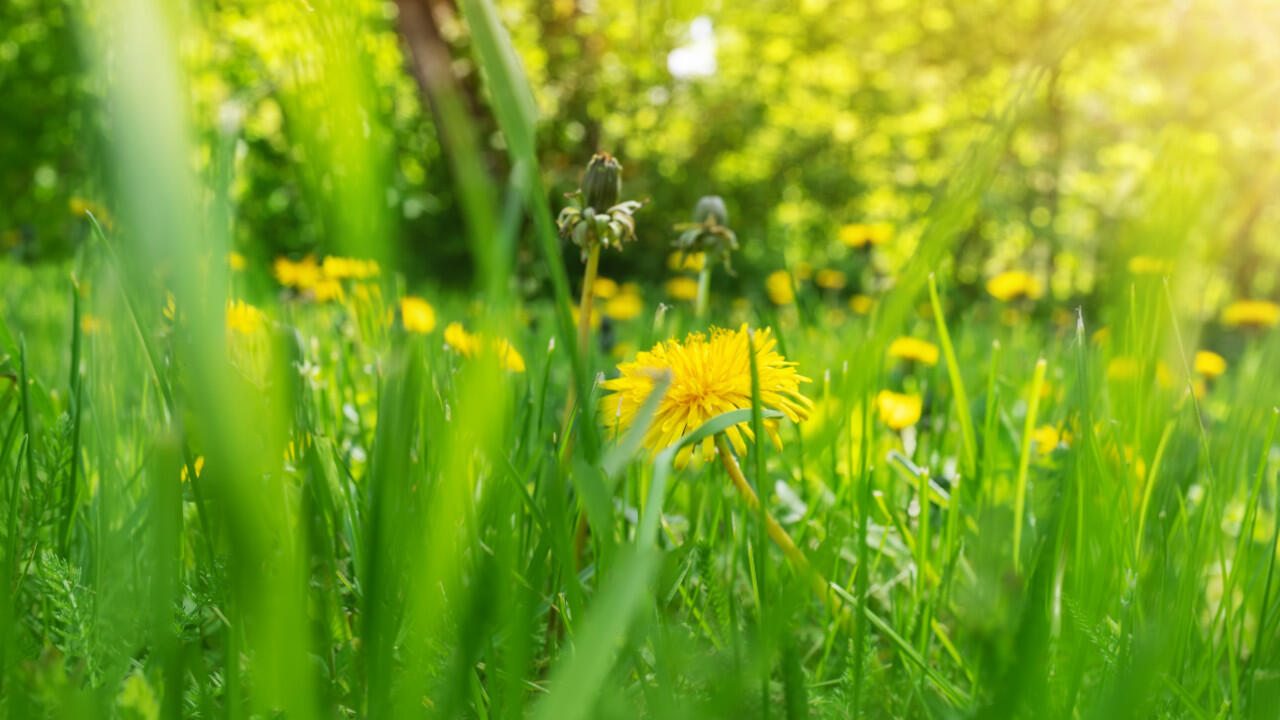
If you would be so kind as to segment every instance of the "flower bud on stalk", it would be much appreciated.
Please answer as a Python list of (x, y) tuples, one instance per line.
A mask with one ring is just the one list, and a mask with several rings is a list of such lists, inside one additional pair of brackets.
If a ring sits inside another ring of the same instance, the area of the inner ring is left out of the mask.
[(607, 153), (602, 152), (594, 155), (589, 162), (583, 176), (582, 183), (586, 206), (599, 212), (607, 210), (617, 204), (621, 195), (621, 165), (614, 157)]

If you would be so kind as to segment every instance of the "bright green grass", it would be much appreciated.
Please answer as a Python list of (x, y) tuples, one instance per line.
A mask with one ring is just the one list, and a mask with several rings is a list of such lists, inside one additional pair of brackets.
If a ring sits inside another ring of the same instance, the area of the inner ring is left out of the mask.
[[(401, 290), (390, 241), (342, 230), (339, 245), (383, 260), (376, 299), (319, 305), (281, 298), (262, 266), (228, 274), (220, 157), (207, 177), (191, 175), (179, 109), (161, 102), (168, 77), (132, 72), (168, 53), (160, 27), (124, 13), (131, 51), (99, 59), (117, 64), (115, 145), (127, 231), (95, 233), (70, 267), (0, 267), (0, 714), (9, 717), (569, 718), (838, 717), (1274, 717), (1280, 704), (1280, 578), (1275, 578), (1280, 332), (1246, 332), (1192, 319), (1178, 281), (1127, 276), (1087, 302), (1091, 312), (1049, 324), (1054, 303), (948, 302), (947, 249), (971, 223), (1021, 105), (1042, 80), (1035, 70), (1013, 84), (1007, 107), (926, 216), (917, 259), (871, 315), (831, 325), (818, 294), (802, 291), (798, 307), (774, 308), (755, 291), (745, 312), (713, 296), (709, 322), (774, 327), (788, 357), (813, 379), (814, 417), (799, 427), (785, 425), (782, 453), (762, 443), (742, 463), (757, 491), (851, 612), (834, 616), (771, 543), (718, 465), (671, 472), (668, 462), (602, 432), (588, 402), (570, 447), (557, 437), (569, 388), (595, 398), (594, 377), (617, 361), (599, 347), (577, 359), (570, 308), (574, 269), (563, 266), (536, 159), (529, 92), (488, 1), (461, 1), (517, 173), (504, 197), (467, 141), (450, 148), (480, 273), (478, 297), (431, 297), (442, 322), (432, 335), (408, 335), (383, 321)], [(444, 349), (441, 328), (450, 321), (514, 341), (528, 368), (518, 375)], [(525, 211), (551, 281), (547, 296), (522, 305), (508, 284), (512, 241)], [(655, 316), (654, 288), (644, 315), (615, 329), (633, 349), (702, 328), (685, 305)], [(1163, 234), (1159, 219), (1210, 212), (1155, 172), (1150, 179), (1149, 225), (1121, 232)], [(870, 402), (882, 388), (920, 392), (926, 401), (921, 422), (898, 434), (879, 422)], [(885, 358), (886, 343), (905, 333), (943, 346), (935, 368)], [(1191, 354), (1212, 344), (1230, 364), (1199, 398), (1189, 392)], [(223, 331), (226, 297), (258, 303), (270, 321), (249, 337)], [(1066, 433), (1057, 448), (1040, 447), (1027, 432), (1048, 424)], [(368, 151), (339, 127), (335, 156)], [(1132, 378), (1107, 377), (1117, 357), (1133, 361)], [(574, 537), (583, 514), (590, 528), (580, 564)]]

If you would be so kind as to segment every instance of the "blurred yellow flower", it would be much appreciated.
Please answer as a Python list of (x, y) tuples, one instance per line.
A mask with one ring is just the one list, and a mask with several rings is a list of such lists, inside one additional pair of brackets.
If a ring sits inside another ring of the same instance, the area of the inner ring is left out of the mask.
[(511, 344), (508, 340), (501, 338), (496, 341), (489, 341), (479, 334), (468, 333), (459, 322), (451, 322), (444, 330), (444, 340), (448, 347), (467, 358), (474, 358), (478, 352), (489, 350), (495, 351), (503, 367), (509, 371), (521, 373), (525, 372), (526, 366), (522, 356)]
[(617, 293), (619, 288), (617, 283), (612, 279), (605, 277), (598, 277), (593, 284), (593, 292), (596, 297), (603, 300), (607, 300), (613, 298)]
[[(601, 420), (609, 429), (624, 433), (651, 392), (658, 376), (667, 370), (673, 375), (671, 384), (643, 441), (655, 454), (723, 412), (751, 407), (751, 352), (756, 357), (761, 405), (779, 411), (796, 423), (808, 418), (813, 404), (799, 392), (799, 384), (811, 380), (798, 374), (794, 365), (774, 350), (776, 342), (768, 328), (756, 331), (750, 340), (745, 323), (736, 331), (716, 327), (709, 335), (690, 333), (683, 342), (672, 340), (658, 343), (650, 351), (638, 353), (635, 361), (617, 365), (620, 376), (601, 385), (608, 392), (599, 402)], [(755, 439), (746, 421), (723, 431), (738, 453), (746, 454), (748, 447), (743, 438)], [(764, 428), (776, 447), (782, 449), (777, 419), (764, 419)], [(708, 462), (714, 458), (714, 437), (708, 437), (701, 444), (702, 458)], [(675, 467), (684, 468), (694, 449), (686, 447), (676, 456)]]
[(907, 336), (901, 336), (892, 341), (888, 349), (888, 356), (901, 359), (918, 362), (931, 366), (937, 365), (939, 355), (939, 350), (937, 346), (930, 342)]
[(381, 272), (377, 261), (333, 256), (327, 256), (323, 262), (322, 269), (325, 276), (334, 280), (349, 279), (365, 279), (376, 276)]
[(113, 219), (109, 212), (102, 205), (78, 196), (75, 196), (69, 199), (68, 207), (72, 215), (81, 217), (90, 214), (105, 228), (109, 230), (113, 227)]
[(234, 271), (242, 271), (246, 268), (247, 264), (246, 258), (238, 252), (233, 251), (228, 254), (227, 259), (229, 268)]
[(1222, 313), (1222, 322), (1230, 326), (1260, 328), (1275, 326), (1280, 320), (1280, 305), (1269, 301), (1261, 300), (1239, 300), (1230, 304)]
[(828, 268), (819, 270), (815, 277), (815, 284), (819, 287), (829, 290), (839, 290), (846, 286), (846, 276), (844, 272), (837, 270)]
[(1110, 340), (1112, 332), (1110, 326), (1104, 326), (1093, 332), (1090, 339), (1093, 344), (1106, 344)]
[(777, 270), (766, 276), (766, 291), (771, 301), (777, 305), (784, 306), (794, 303), (795, 297), (791, 275), (785, 270)]
[(455, 351), (468, 358), (473, 357), (478, 347), (478, 338), (465, 330), (459, 322), (451, 322), (446, 326), (443, 337), (446, 344)]
[(889, 241), (893, 234), (893, 226), (887, 223), (866, 224), (854, 223), (841, 226), (838, 231), (839, 241), (851, 248), (861, 248), (881, 245)]
[(644, 309), (643, 299), (636, 292), (623, 292), (605, 302), (603, 310), (605, 315), (615, 320), (622, 321), (630, 320), (638, 316)]
[(873, 299), (866, 295), (858, 294), (850, 297), (849, 306), (852, 312), (859, 314), (864, 315), (869, 314), (874, 305)]
[(328, 302), (334, 300), (341, 300), (344, 294), (341, 282), (337, 279), (329, 277), (325, 277), (316, 282), (311, 289), (315, 300), (318, 302)]
[(896, 393), (888, 390), (881, 390), (876, 397), (876, 404), (880, 420), (894, 430), (901, 430), (911, 426), (918, 422), (921, 417), (923, 404), (921, 395)]
[(705, 264), (705, 253), (684, 253), (680, 251), (675, 251), (669, 254), (667, 263), (668, 267), (671, 271), (679, 271), (683, 270), (694, 271), (701, 271)]
[(228, 330), (247, 335), (252, 334), (259, 330), (265, 323), (265, 317), (259, 309), (241, 300), (227, 302), (225, 323)]
[(988, 292), (998, 300), (1006, 301), (1022, 297), (1030, 299), (1035, 299), (1039, 297), (1042, 291), (1039, 281), (1032, 275), (1022, 270), (1012, 270), (1000, 274), (990, 280), (987, 285)]
[(301, 290), (313, 288), (322, 278), (322, 271), (312, 255), (308, 255), (299, 261), (293, 261), (283, 256), (277, 257), (273, 264), (273, 274), (278, 282), (283, 286)]
[(176, 302), (175, 297), (171, 291), (166, 291), (166, 302), (162, 309), (162, 313), (165, 318), (171, 322), (175, 321), (176, 315)]
[[(204, 456), (197, 456), (192, 464), (194, 470), (194, 474), (197, 479), (201, 476), (205, 461)], [(180, 475), (181, 482), (185, 483), (190, 481), (190, 476), (187, 465), (184, 463), (181, 468)]]
[(1223, 374), (1227, 367), (1225, 358), (1214, 352), (1206, 350), (1201, 350), (1196, 353), (1194, 357), (1194, 370), (1196, 373), (1209, 378), (1217, 377)]
[(433, 307), (424, 299), (412, 296), (408, 296), (401, 299), (400, 306), (402, 321), (406, 331), (423, 334), (432, 332), (436, 325), (436, 315)]
[(1032, 440), (1039, 454), (1044, 455), (1050, 454), (1060, 443), (1066, 442), (1068, 435), (1055, 426), (1045, 424), (1035, 429), (1032, 434)]
[(1174, 263), (1169, 259), (1140, 255), (1129, 258), (1128, 269), (1131, 274), (1138, 275), (1167, 275), (1172, 273)]
[(692, 278), (682, 276), (673, 278), (666, 282), (665, 287), (666, 294), (670, 297), (677, 300), (693, 301), (696, 297), (698, 284), (697, 281)]

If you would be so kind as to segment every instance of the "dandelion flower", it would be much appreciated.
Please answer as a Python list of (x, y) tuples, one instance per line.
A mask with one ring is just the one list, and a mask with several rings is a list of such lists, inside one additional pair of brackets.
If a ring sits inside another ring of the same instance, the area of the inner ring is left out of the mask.
[(380, 267), (376, 261), (334, 256), (328, 256), (323, 260), (322, 268), (323, 274), (327, 277), (335, 280), (350, 279), (366, 279), (376, 276), (380, 273)]
[(83, 334), (88, 335), (93, 335), (100, 331), (102, 327), (102, 323), (101, 319), (94, 315), (86, 313), (80, 317), (80, 328)]
[(796, 300), (791, 275), (785, 270), (777, 270), (766, 276), (766, 292), (773, 303), (780, 306), (790, 305)]
[(705, 253), (686, 253), (677, 250), (669, 254), (667, 264), (669, 269), (673, 271), (687, 270), (690, 271), (701, 271), (705, 264)]
[(868, 224), (854, 223), (843, 225), (838, 232), (839, 240), (848, 247), (855, 248), (863, 248), (881, 245), (892, 239), (893, 231), (892, 225), (885, 223)]
[(622, 292), (606, 302), (603, 307), (604, 314), (614, 320), (623, 321), (631, 320), (641, 314), (644, 308), (643, 299), (635, 292)]
[(246, 258), (239, 252), (232, 251), (227, 255), (228, 267), (234, 271), (243, 271), (247, 266)]
[(1041, 295), (1042, 291), (1039, 281), (1033, 275), (1021, 270), (1012, 270), (1000, 274), (990, 280), (987, 285), (987, 290), (992, 296), (1001, 301), (1007, 301), (1019, 298), (1036, 299)]
[(1067, 435), (1054, 426), (1045, 424), (1035, 429), (1032, 433), (1032, 439), (1039, 454), (1044, 455), (1050, 454), (1061, 442), (1065, 442)]
[(851, 297), (849, 301), (850, 310), (857, 314), (864, 315), (869, 314), (874, 305), (873, 299), (866, 295), (858, 294)]
[(403, 325), (407, 331), (422, 334), (430, 333), (436, 327), (436, 317), (434, 309), (427, 301), (421, 298), (409, 296), (400, 300), (400, 307)]
[(883, 389), (876, 397), (876, 404), (880, 419), (893, 430), (901, 430), (911, 426), (918, 422), (922, 414), (922, 396), (914, 394), (902, 394)]
[(299, 290), (312, 289), (322, 279), (322, 269), (316, 262), (314, 256), (309, 255), (298, 261), (293, 261), (286, 257), (281, 256), (276, 258), (273, 264), (273, 274), (281, 285)]
[(1222, 322), (1227, 325), (1237, 327), (1265, 328), (1273, 326), (1280, 322), (1280, 305), (1269, 301), (1261, 300), (1240, 300), (1230, 304), (1222, 313)]
[(246, 335), (253, 334), (265, 324), (265, 317), (259, 309), (241, 300), (228, 301), (226, 312), (226, 328), (231, 331)]
[(692, 301), (696, 298), (697, 292), (697, 283), (694, 279), (687, 277), (676, 277), (667, 281), (665, 288), (667, 295), (674, 299), (679, 300)]
[(491, 351), (496, 353), (504, 369), (519, 373), (525, 372), (526, 366), (522, 356), (507, 340), (501, 338), (493, 342), (479, 334), (468, 333), (459, 322), (451, 322), (444, 331), (444, 339), (447, 346), (464, 357), (473, 358), (481, 352)]
[(829, 268), (825, 268), (818, 271), (815, 276), (814, 282), (819, 287), (828, 290), (839, 290), (846, 286), (846, 276), (844, 272)]
[(921, 363), (926, 365), (933, 366), (937, 364), (939, 357), (939, 350), (937, 346), (927, 341), (911, 337), (903, 336), (893, 340), (888, 349), (888, 355), (892, 357)]
[[(672, 382), (643, 441), (655, 454), (723, 412), (751, 408), (751, 373), (749, 349), (753, 344), (759, 378), (760, 399), (763, 407), (779, 411), (796, 423), (809, 417), (813, 403), (799, 392), (799, 385), (811, 380), (799, 374), (795, 366), (775, 350), (776, 342), (768, 328), (756, 331), (752, 344), (745, 323), (737, 331), (715, 327), (709, 335), (690, 333), (683, 342), (672, 339), (655, 345), (650, 351), (637, 353), (635, 361), (618, 364), (620, 377), (604, 382), (601, 388), (610, 392), (599, 401), (602, 420), (608, 427), (623, 431), (630, 427), (663, 370), (672, 372)], [(724, 433), (739, 455), (747, 453), (747, 440), (755, 440), (748, 422), (728, 428)], [(764, 419), (764, 428), (776, 448), (781, 448), (778, 418)], [(714, 458), (714, 439), (709, 437), (701, 443), (702, 457), (706, 462)], [(682, 469), (691, 458), (693, 447), (686, 447), (676, 457), (675, 466)]]
[(1220, 355), (1214, 352), (1206, 350), (1201, 350), (1196, 353), (1194, 357), (1194, 371), (1200, 375), (1211, 378), (1220, 376), (1226, 371), (1226, 360)]
[(593, 294), (598, 298), (602, 300), (607, 300), (616, 296), (619, 289), (617, 282), (607, 277), (597, 277), (593, 284)]

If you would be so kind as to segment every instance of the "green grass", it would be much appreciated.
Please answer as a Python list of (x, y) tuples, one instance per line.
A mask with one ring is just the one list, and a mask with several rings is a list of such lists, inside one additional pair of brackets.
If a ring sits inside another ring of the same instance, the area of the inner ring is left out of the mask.
[[(1280, 701), (1280, 579), (1276, 579), (1280, 332), (1225, 328), (1180, 300), (1189, 288), (1128, 274), (1090, 299), (960, 303), (945, 255), (971, 226), (1024, 104), (1043, 80), (1037, 67), (1013, 83), (1006, 106), (923, 217), (918, 255), (869, 316), (822, 322), (823, 296), (802, 285), (799, 306), (773, 307), (759, 289), (746, 289), (747, 309), (713, 295), (704, 324), (687, 303), (659, 312), (651, 288), (645, 312), (613, 329), (633, 350), (710, 324), (772, 326), (817, 403), (812, 419), (783, 429), (783, 451), (758, 439), (742, 466), (763, 504), (753, 513), (715, 464), (673, 471), (674, 446), (653, 456), (640, 442), (655, 407), (617, 438), (591, 401), (578, 404), (572, 443), (558, 436), (567, 397), (598, 398), (595, 378), (619, 360), (603, 347), (576, 348), (572, 304), (576, 267), (565, 268), (538, 160), (532, 94), (490, 1), (460, 2), (513, 168), (509, 189), (493, 179), (448, 87), (435, 97), (478, 271), (476, 296), (430, 295), (441, 322), (424, 337), (388, 317), (403, 289), (386, 223), (354, 221), (375, 206), (363, 186), (339, 211), (342, 247), (384, 262), (376, 281), (346, 284), (343, 301), (317, 304), (279, 291), (265, 266), (227, 271), (228, 164), (193, 174), (178, 92), (142, 70), (177, 53), (144, 3), (123, 3), (117, 30), (135, 43), (131, 52), (93, 55), (113, 77), (113, 167), (123, 189), (115, 231), (84, 219), (91, 232), (72, 263), (33, 268), (2, 260), (0, 303), (0, 715), (7, 717), (395, 718), (846, 717), (1273, 718)], [(1140, 240), (1221, 212), (1159, 164), (1147, 179), (1143, 222), (1116, 232)], [(526, 360), (524, 373), (505, 371), (490, 352), (469, 359), (444, 346), (442, 328), (454, 319), (489, 337), (508, 337)], [(508, 282), (520, 218), (526, 218), (551, 286), (526, 303)], [(777, 517), (832, 589), (820, 598), (766, 535), (764, 510)], [(899, 433), (878, 420), (873, 399), (885, 387), (924, 396), (921, 420)], [(226, 299), (247, 298), (266, 312), (265, 325), (249, 335), (224, 330)], [(940, 344), (936, 367), (890, 359), (885, 348), (899, 334)], [(1228, 371), (1194, 394), (1191, 354), (1213, 343), (1228, 359)], [(376, 166), (378, 150), (347, 126), (331, 153)], [(715, 419), (677, 445), (768, 416), (754, 404)], [(1032, 433), (1047, 424), (1062, 431), (1057, 447), (1039, 447)], [(334, 91), (356, 101), (365, 90), (354, 72)], [(1122, 356), (1136, 368), (1128, 378), (1107, 371)], [(319, 53), (339, 66), (339, 42)]]

